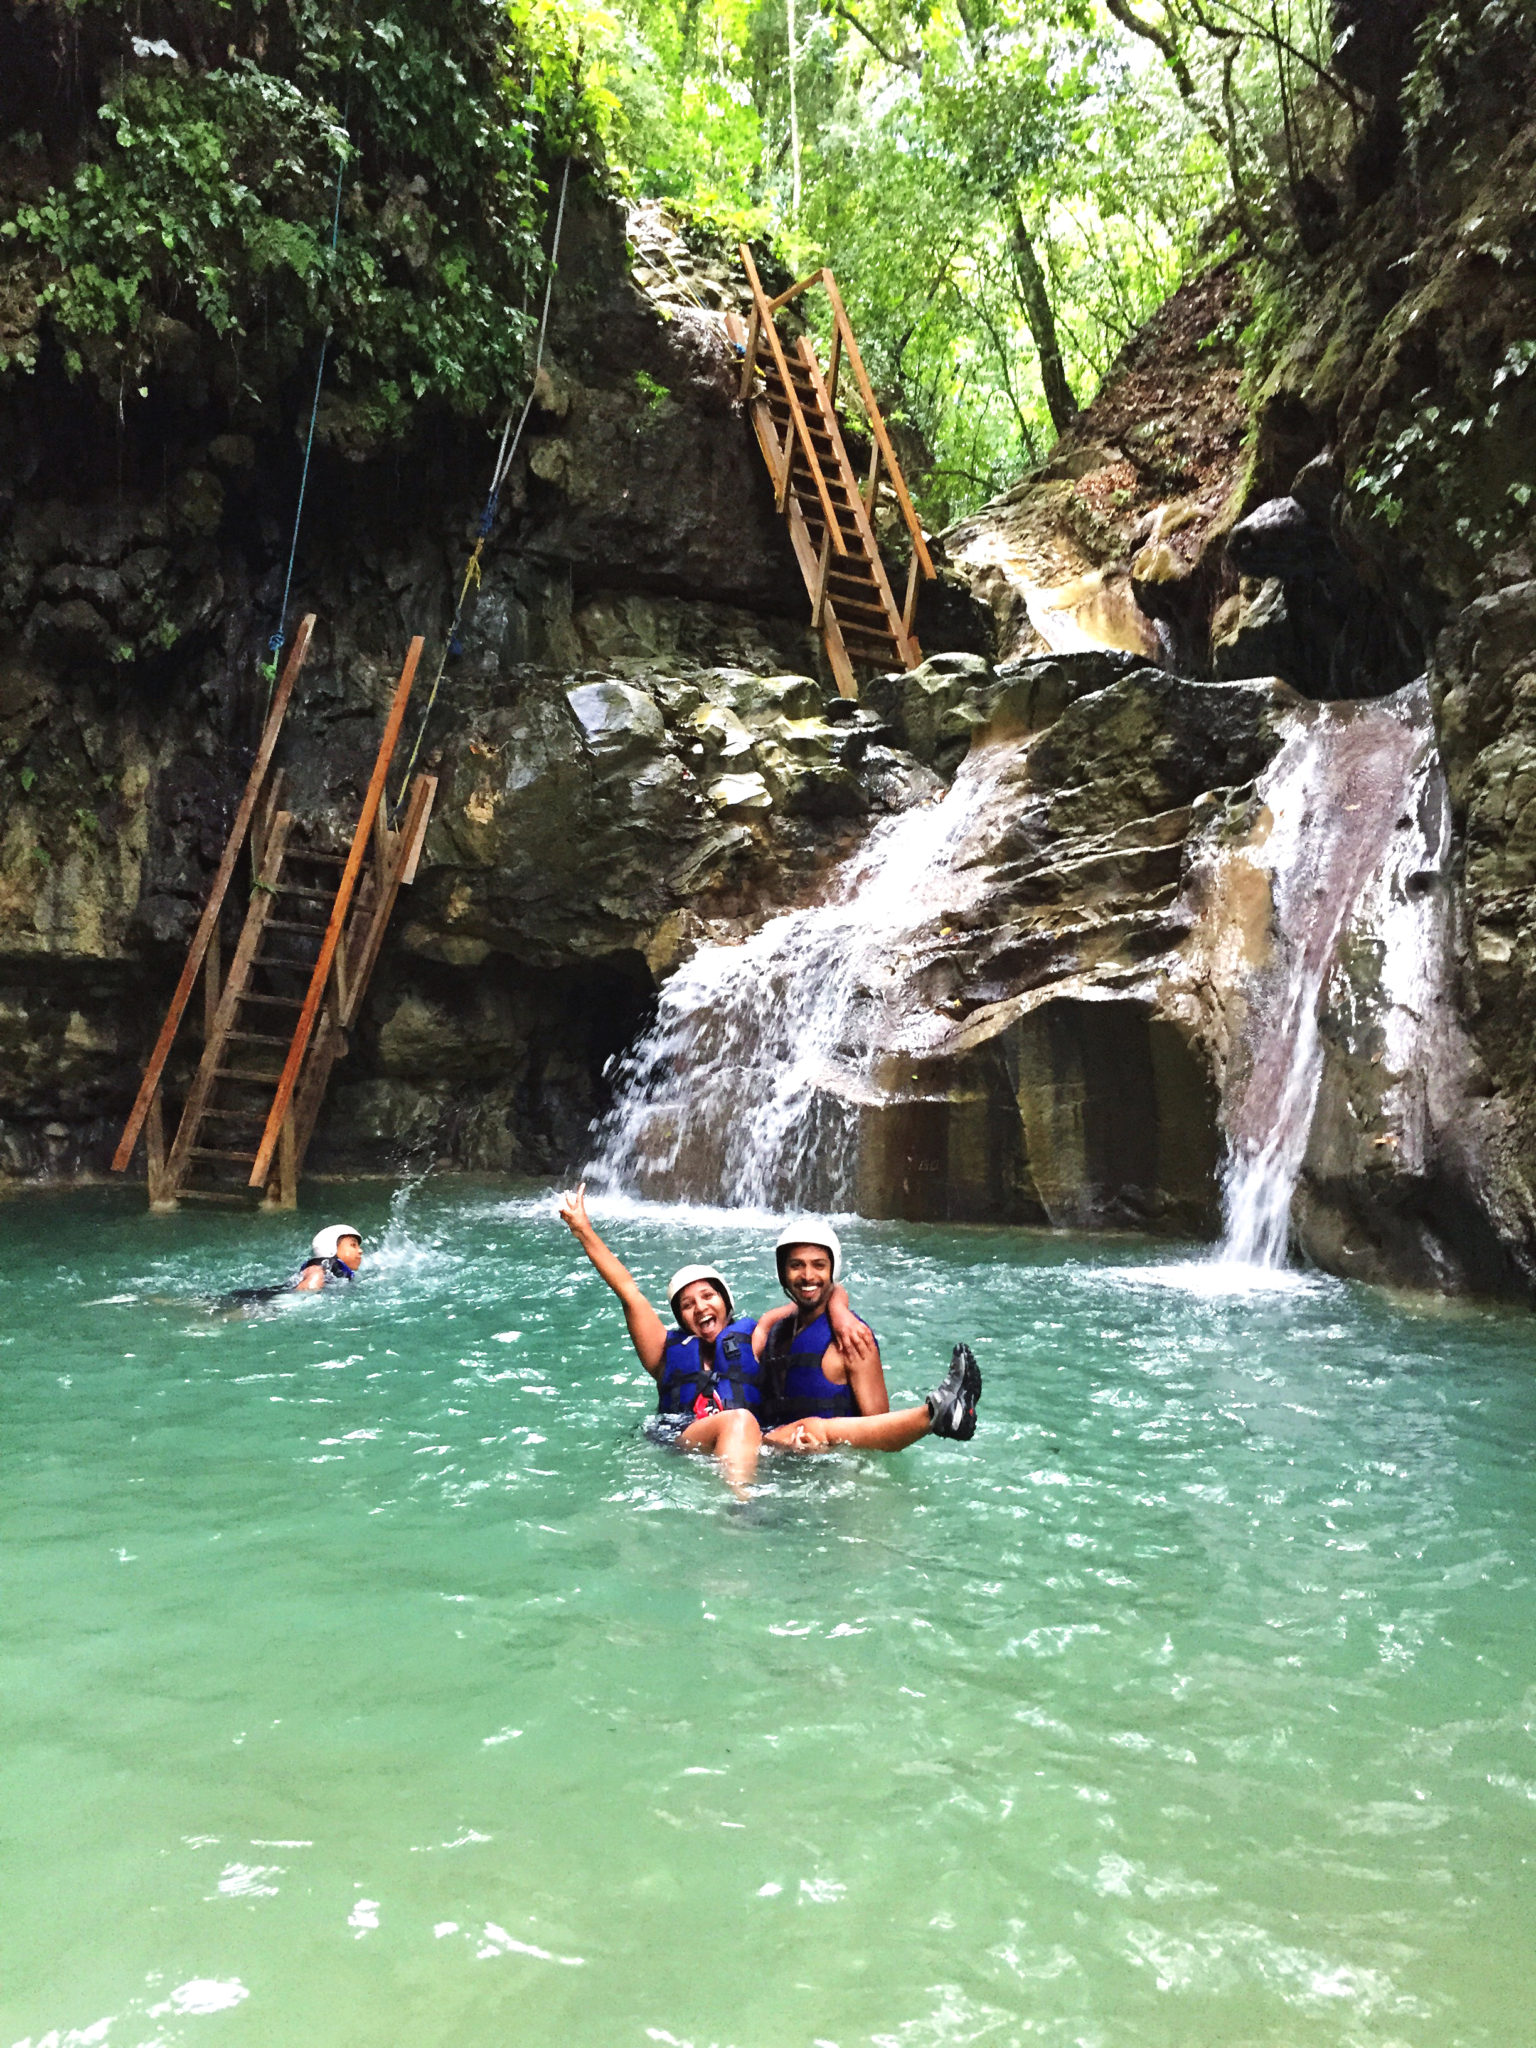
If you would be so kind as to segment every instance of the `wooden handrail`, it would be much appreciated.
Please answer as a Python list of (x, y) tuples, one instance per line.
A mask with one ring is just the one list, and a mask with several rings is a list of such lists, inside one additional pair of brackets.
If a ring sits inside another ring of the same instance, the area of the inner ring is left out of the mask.
[(821, 280), (823, 274), (821, 270), (817, 270), (798, 281), (787, 290), (768, 302), (769, 312), (776, 312)]
[[(816, 484), (827, 528), (837, 554), (846, 557), (848, 550), (833, 508), (826, 482), (795, 389), (781, 342), (748, 246), (742, 243), (740, 252), (760, 317), (760, 324), (768, 339), (791, 413), (791, 421), (803, 449), (808, 469)], [(778, 491), (779, 508), (782, 512), (792, 461), (786, 442), (785, 472)]]
[(127, 1169), (156, 1092), (199, 972), (217, 928), (220, 913), (266, 777), (291, 694), (308, 653), (317, 615), (303, 617), (271, 703), (253, 765), (216, 875), (163, 1024), (143, 1076), (139, 1090), (110, 1167), (119, 1173)]
[(384, 796), (389, 767), (399, 736), (424, 642), (419, 635), (411, 641), (391, 707), (354, 836), (304, 1002), (248, 1183), (258, 1189), (265, 1186), (329, 980), (333, 961)]
[(884, 458), (888, 474), (895, 489), (914, 549), (926, 578), (933, 581), (937, 574), (930, 556), (898, 462), (866, 372), (832, 271), (827, 267), (821, 274), (834, 315), (872, 432)]

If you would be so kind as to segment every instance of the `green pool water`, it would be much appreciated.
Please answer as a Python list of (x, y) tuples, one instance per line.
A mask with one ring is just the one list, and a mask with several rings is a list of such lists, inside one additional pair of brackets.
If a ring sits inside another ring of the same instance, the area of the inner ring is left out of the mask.
[[(3, 2044), (298, 2048), (576, 2044), (1092, 2044), (1092, 2048), (1511, 2048), (1532, 2038), (1536, 1820), (1536, 1324), (1519, 1313), (1406, 1305), (1329, 1281), (1232, 1294), (1178, 1251), (1014, 1233), (849, 1225), (854, 1297), (883, 1336), (893, 1392), (925, 1390), (955, 1336), (968, 1335), (987, 1376), (980, 1432), (969, 1446), (925, 1442), (902, 1456), (766, 1461), (755, 1496), (734, 1502), (712, 1468), (640, 1437), (648, 1396), (610, 1301), (542, 1197), (430, 1184), (405, 1201), (350, 1188), (301, 1219), (149, 1218), (117, 1191), (13, 1200), (0, 1209), (0, 1373), (4, 1426)], [(768, 1304), (767, 1228), (655, 1209), (610, 1217), (609, 1235), (648, 1285), (707, 1250), (755, 1305)], [(331, 1211), (383, 1241), (356, 1290), (241, 1321), (209, 1312), (207, 1292), (278, 1274)]]

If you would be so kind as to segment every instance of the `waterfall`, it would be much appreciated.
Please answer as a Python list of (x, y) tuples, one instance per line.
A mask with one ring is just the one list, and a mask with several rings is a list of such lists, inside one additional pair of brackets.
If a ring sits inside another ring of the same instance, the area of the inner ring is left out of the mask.
[(822, 903), (776, 916), (740, 945), (705, 944), (665, 982), (655, 1023), (619, 1067), (614, 1106), (598, 1129), (598, 1152), (586, 1171), (599, 1186), (666, 1200), (692, 1199), (766, 1209), (847, 1210), (855, 1199), (859, 1107), (879, 1099), (875, 1064), (891, 1051), (920, 1052), (943, 1024), (922, 1001), (916, 965), (926, 931), (961, 913), (984, 893), (990, 869), (969, 835), (1017, 748), (1001, 743), (973, 749), (944, 797), (882, 821), (836, 872)]
[(1270, 820), (1266, 838), (1243, 856), (1268, 872), (1273, 910), (1272, 955), (1250, 987), (1224, 1106), (1229, 1149), (1224, 1185), (1225, 1238), (1219, 1255), (1228, 1262), (1275, 1268), (1286, 1261), (1292, 1199), (1307, 1152), (1325, 1059), (1320, 1014), (1346, 939), (1369, 938), (1378, 961), (1374, 1007), (1385, 1034), (1384, 1071), (1411, 1080), (1419, 1054), (1429, 1055), (1441, 1011), (1448, 1013), (1448, 891), (1431, 886), (1443, 873), (1449, 847), (1449, 815), (1426, 691), (1418, 684), (1369, 704), (1321, 705), (1307, 712), (1259, 782), (1258, 792)]

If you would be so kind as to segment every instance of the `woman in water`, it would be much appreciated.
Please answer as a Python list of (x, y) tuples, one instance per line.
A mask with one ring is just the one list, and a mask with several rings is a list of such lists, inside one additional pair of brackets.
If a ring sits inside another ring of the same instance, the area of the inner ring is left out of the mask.
[[(729, 1481), (739, 1489), (753, 1478), (761, 1444), (762, 1372), (751, 1341), (758, 1322), (752, 1317), (736, 1317), (728, 1285), (712, 1266), (685, 1266), (669, 1282), (668, 1299), (677, 1326), (669, 1330), (628, 1270), (603, 1241), (587, 1215), (584, 1185), (562, 1196), (558, 1211), (600, 1276), (620, 1300), (632, 1344), (642, 1365), (658, 1384), (658, 1407), (650, 1432), (659, 1439), (718, 1457)], [(864, 1327), (848, 1311), (846, 1294), (839, 1287), (827, 1304), (828, 1320), (840, 1341), (857, 1349), (864, 1341)], [(793, 1312), (789, 1307), (773, 1310), (762, 1322), (772, 1323)]]

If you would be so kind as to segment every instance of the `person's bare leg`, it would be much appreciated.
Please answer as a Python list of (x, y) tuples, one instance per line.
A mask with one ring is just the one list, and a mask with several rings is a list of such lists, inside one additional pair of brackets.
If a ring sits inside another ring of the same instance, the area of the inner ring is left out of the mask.
[(956, 1345), (947, 1376), (922, 1405), (886, 1414), (829, 1419), (811, 1418), (770, 1431), (763, 1440), (775, 1448), (805, 1453), (831, 1447), (861, 1448), (898, 1453), (928, 1434), (968, 1441), (976, 1426), (976, 1405), (981, 1393), (981, 1374), (967, 1345)]
[(738, 1494), (744, 1493), (755, 1475), (763, 1435), (755, 1418), (746, 1408), (718, 1412), (700, 1419), (684, 1430), (679, 1441), (690, 1448), (708, 1451), (720, 1461), (726, 1480)]
[(806, 1452), (833, 1447), (859, 1448), (887, 1452), (900, 1452), (930, 1432), (932, 1425), (926, 1405), (880, 1415), (826, 1419), (814, 1418), (781, 1426), (766, 1435), (762, 1441), (775, 1448)]

